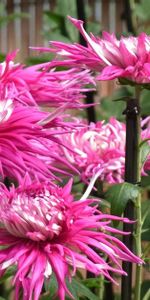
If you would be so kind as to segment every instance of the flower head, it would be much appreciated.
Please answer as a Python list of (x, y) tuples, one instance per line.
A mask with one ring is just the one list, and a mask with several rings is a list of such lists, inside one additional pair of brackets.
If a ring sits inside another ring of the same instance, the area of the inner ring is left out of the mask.
[(82, 46), (78, 44), (68, 44), (60, 42), (50, 42), (54, 48), (50, 50), (46, 49), (44, 51), (50, 51), (55, 52), (63, 57), (67, 57), (66, 61), (58, 62), (58, 64), (79, 65), (84, 65), (91, 69), (97, 70), (101, 74), (96, 78), (99, 80), (110, 80), (116, 78), (124, 78), (136, 83), (143, 84), (150, 82), (150, 37), (144, 33), (142, 33), (137, 37), (129, 36), (131, 37), (124, 37), (123, 35), (119, 41), (114, 34), (110, 34), (107, 32), (102, 32), (102, 38), (96, 37), (92, 34), (88, 35), (84, 29), (83, 25), (83, 21), (79, 20), (69, 17), (70, 20), (77, 29), (78, 29), (85, 39), (87, 43), (87, 47)]
[(69, 70), (60, 71), (56, 71), (53, 67), (53, 63), (49, 62), (32, 66), (27, 67), (21, 64), (15, 64), (13, 60), (16, 54), (16, 51), (7, 56), (5, 61), (0, 64), (0, 100), (11, 99), (22, 104), (27, 105), (35, 106), (40, 105), (47, 105), (52, 107), (56, 107), (67, 103), (69, 108), (77, 107), (81, 107), (84, 105), (79, 101), (84, 98), (83, 92), (84, 92), (90, 89), (87, 85), (90, 84), (94, 84), (93, 78), (88, 70), (80, 70), (76, 68), (73, 68)]
[[(124, 180), (125, 158), (125, 150), (126, 128), (124, 123), (118, 121), (114, 118), (110, 118), (109, 122), (101, 121), (89, 125), (85, 122), (81, 120), (77, 122), (78, 126), (71, 131), (73, 132), (63, 133), (62, 138), (63, 142), (66, 147), (61, 147), (60, 151), (62, 152), (61, 156), (63, 155), (66, 160), (76, 167), (80, 171), (81, 175), (81, 179), (85, 182), (89, 182), (92, 176), (98, 173), (100, 181), (105, 181), (109, 183), (119, 183)], [(141, 136), (143, 140), (150, 138), (150, 127), (149, 116), (147, 119), (141, 122), (141, 126), (146, 128), (142, 130)], [(150, 170), (149, 163), (149, 157), (148, 157), (142, 171), (145, 175), (145, 171)]]
[[(28, 172), (31, 178), (38, 178), (42, 180), (49, 178), (55, 179), (54, 171), (59, 171), (51, 165), (54, 158), (56, 162), (64, 160), (55, 152), (56, 143), (59, 143), (59, 139), (54, 137), (55, 127), (61, 127), (66, 126), (61, 116), (57, 116), (56, 112), (52, 114), (46, 112), (42, 112), (35, 108), (27, 107), (19, 105), (15, 106), (11, 99), (6, 101), (0, 101), (0, 174), (2, 178), (8, 177), (19, 182), (21, 181), (26, 172)], [(59, 169), (60, 173), (64, 171)]]
[[(52, 271), (55, 275), (58, 283), (58, 295), (61, 300), (65, 300), (65, 293), (70, 293), (67, 288), (65, 281), (66, 277), (71, 278), (76, 272), (76, 268), (80, 267), (92, 272), (97, 275), (102, 274), (111, 280), (114, 281), (110, 273), (115, 272), (119, 274), (125, 274), (121, 266), (120, 260), (125, 260), (137, 263), (142, 263), (141, 259), (132, 254), (121, 241), (114, 237), (114, 233), (127, 234), (111, 227), (110, 222), (114, 219), (129, 222), (129, 220), (101, 213), (96, 206), (89, 206), (94, 200), (85, 200), (73, 201), (73, 197), (70, 192), (71, 186), (71, 181), (63, 188), (46, 183), (35, 182), (31, 184), (27, 176), (20, 186), (16, 190), (13, 186), (9, 191), (1, 184), (0, 191), (1, 199), (0, 216), (1, 220), (0, 235), (0, 245), (6, 246), (0, 249), (0, 274), (2, 275), (9, 266), (16, 265), (16, 273), (13, 280), (16, 293), (15, 299), (19, 299), (19, 292), (22, 287), (23, 299), (28, 300), (38, 300), (42, 289), (43, 283), (45, 278), (51, 278)], [(102, 255), (102, 252), (109, 257), (109, 262), (106, 262)], [(99, 250), (101, 255), (97, 254)]]

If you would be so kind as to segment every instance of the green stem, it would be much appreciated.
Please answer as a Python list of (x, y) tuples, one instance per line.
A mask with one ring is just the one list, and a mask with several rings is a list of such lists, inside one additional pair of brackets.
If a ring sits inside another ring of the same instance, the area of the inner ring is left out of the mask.
[(143, 299), (144, 300), (149, 300), (150, 298), (150, 288), (149, 288)]
[(100, 277), (99, 286), (99, 300), (103, 300), (104, 298), (104, 276), (101, 275)]
[[(136, 217), (137, 221), (136, 223), (135, 238), (136, 252), (137, 256), (141, 257), (142, 256), (141, 243), (141, 234), (142, 224), (141, 207), (141, 195), (139, 192), (139, 195), (136, 201)], [(134, 300), (140, 300), (141, 290), (141, 279), (142, 265), (136, 265), (136, 270), (135, 285), (135, 289)]]
[[(140, 257), (142, 256), (141, 240), (142, 230), (142, 222), (141, 203), (141, 192), (139, 192), (139, 194), (136, 200), (135, 204), (136, 220), (135, 229), (135, 233), (134, 235), (135, 239), (136, 255)], [(140, 300), (141, 298), (141, 280), (142, 274), (141, 276), (142, 270), (142, 265), (139, 264), (139, 266), (137, 263), (136, 268), (135, 285), (134, 300)], [(141, 123), (140, 116), (139, 114), (138, 127), (138, 150), (137, 148), (138, 153), (137, 166), (137, 182), (141, 183), (141, 162), (140, 147), (139, 147), (141, 140)], [(136, 94), (138, 100), (139, 98), (139, 90), (136, 90)]]

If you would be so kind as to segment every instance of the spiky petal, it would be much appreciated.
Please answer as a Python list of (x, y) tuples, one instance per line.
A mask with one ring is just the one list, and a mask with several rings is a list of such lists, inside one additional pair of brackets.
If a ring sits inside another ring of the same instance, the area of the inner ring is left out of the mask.
[[(59, 140), (54, 135), (55, 131), (55, 127), (60, 127), (60, 130), (66, 126), (61, 115), (58, 115), (56, 112), (51, 114), (49, 113), (40, 111), (34, 107), (33, 108), (26, 106), (16, 105), (9, 99), (6, 101), (0, 101), (0, 176), (3, 178), (8, 177), (20, 183), (26, 172), (28, 172), (31, 178), (38, 178), (41, 180), (48, 178), (55, 179), (54, 171), (59, 171), (51, 165), (51, 164), (54, 159), (57, 161), (62, 162), (63, 159), (57, 155), (57, 150), (55, 153), (55, 147)], [(59, 169), (60, 173), (64, 171)], [(59, 113), (61, 113), (60, 109)]]
[(14, 51), (6, 56), (6, 60), (0, 64), (0, 100), (11, 99), (16, 103), (20, 103), (24, 105), (36, 106), (39, 105), (46, 105), (52, 107), (56, 107), (67, 103), (67, 107), (71, 108), (80, 107), (84, 106), (80, 100), (84, 98), (84, 92), (90, 90), (90, 89), (87, 85), (91, 83), (93, 87), (94, 82), (93, 78), (88, 70), (80, 70), (76, 68), (73, 68), (69, 70), (58, 71), (53, 68), (53, 62), (48, 62), (28, 67), (19, 63), (15, 64), (13, 61), (15, 57), (17, 51)]

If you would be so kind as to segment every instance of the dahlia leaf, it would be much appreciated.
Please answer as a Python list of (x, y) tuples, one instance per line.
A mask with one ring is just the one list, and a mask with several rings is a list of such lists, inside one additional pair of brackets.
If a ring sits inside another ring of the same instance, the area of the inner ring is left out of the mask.
[(53, 272), (51, 276), (50, 275), (50, 280), (46, 280), (44, 286), (46, 291), (50, 291), (50, 296), (48, 296), (49, 298), (47, 299), (53, 298), (57, 291), (58, 287), (58, 286), (55, 274)]
[[(17, 268), (13, 267), (10, 267), (0, 279), (0, 284), (1, 284), (7, 280), (7, 279), (13, 275), (14, 275), (15, 269)], [(0, 299), (1, 300), (1, 297)]]
[(141, 103), (142, 115), (145, 115), (146, 116), (150, 114), (150, 101), (149, 103), (150, 91), (146, 89), (142, 91), (141, 98)]
[(49, 21), (53, 22), (55, 25), (54, 24), (55, 28), (54, 30), (55, 30), (59, 28), (61, 35), (69, 39), (69, 37), (67, 31), (66, 25), (65, 18), (64, 16), (58, 13), (50, 12), (51, 11), (46, 11), (44, 12), (45, 14), (49, 19)]
[[(74, 298), (74, 299), (79, 300), (78, 293), (78, 289), (75, 282), (74, 283), (74, 278), (70, 283), (69, 280), (66, 280), (66, 284), (69, 290)], [(67, 296), (67, 299), (69, 299), (71, 298)]]
[(142, 204), (142, 217), (143, 221), (142, 234), (142, 240), (149, 241), (150, 241), (150, 205), (149, 201), (144, 201)]
[(40, 298), (40, 300), (51, 300), (53, 298), (50, 297), (50, 293), (45, 293), (47, 294), (43, 294)]
[(142, 141), (139, 146), (140, 148), (140, 152), (141, 162), (140, 160), (141, 167), (142, 169), (142, 167), (146, 161), (150, 153), (150, 146), (148, 142), (149, 139), (146, 139)]
[(99, 277), (95, 278), (97, 277), (93, 278), (87, 278), (81, 281), (85, 284), (86, 287), (91, 289), (92, 288), (99, 288), (99, 284), (100, 280)]
[(150, 176), (142, 176), (141, 186), (144, 187), (149, 187), (150, 185)]
[[(144, 299), (144, 297), (147, 293), (149, 290), (150, 284), (150, 280), (146, 280), (142, 282), (141, 293), (141, 299)], [(149, 299), (148, 297), (147, 299)]]
[(111, 212), (114, 216), (115, 215), (121, 216), (125, 208), (128, 201), (130, 200), (134, 200), (138, 195), (139, 191), (139, 187), (134, 185), (130, 183), (125, 182), (123, 183), (114, 185), (110, 187), (106, 193), (106, 200), (108, 200), (111, 204)]
[[(72, 283), (69, 283), (68, 287), (71, 292), (75, 298), (77, 300), (81, 297), (85, 297), (90, 300), (92, 299), (93, 300), (98, 300), (99, 298), (88, 288), (83, 284), (81, 283), (82, 281), (79, 282), (77, 279), (73, 278), (71, 282)], [(78, 298), (76, 298), (75, 294), (72, 293), (72, 288), (76, 294), (77, 294)], [(71, 290), (70, 288), (71, 286)], [(68, 299), (70, 299), (69, 297)]]

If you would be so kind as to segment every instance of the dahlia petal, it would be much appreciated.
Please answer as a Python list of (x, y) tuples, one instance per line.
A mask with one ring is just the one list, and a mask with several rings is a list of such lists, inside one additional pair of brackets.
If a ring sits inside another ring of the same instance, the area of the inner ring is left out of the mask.
[(58, 107), (66, 102), (67, 108), (82, 107), (86, 106), (78, 100), (82, 99), (82, 92), (94, 89), (87, 87), (87, 84), (95, 84), (94, 80), (91, 75), (89, 71), (85, 70), (81, 70), (74, 68), (64, 71), (57, 71), (52, 67), (56, 66), (54, 62), (51, 63), (49, 62), (28, 67), (26, 67), (20, 64), (14, 64), (9, 58), (15, 58), (11, 54), (7, 56), (6, 61), (0, 64), (0, 78), (1, 82), (0, 93), (0, 98), (2, 101), (8, 99), (12, 100), (15, 105), (19, 103), (25, 106), (29, 105), (34, 107), (38, 107), (38, 105), (47, 105), (53, 107)]
[(60, 298), (60, 300), (64, 300), (65, 298), (65, 291), (66, 291), (68, 295), (72, 298), (73, 298), (72, 294), (70, 292), (67, 287), (65, 283), (65, 279), (67, 270), (66, 271), (66, 266), (62, 260), (60, 255), (52, 253), (49, 258), (54, 271), (55, 272), (58, 283), (58, 294)]
[(127, 46), (124, 42), (124, 41), (123, 37), (120, 41), (120, 46), (119, 46), (121, 54), (122, 52), (123, 63), (124, 61), (124, 66), (130, 66), (128, 65), (134, 66), (136, 64), (137, 60), (137, 58), (135, 54), (130, 52), (127, 47)]
[(99, 47), (99, 45), (92, 39), (90, 37), (86, 32), (83, 27), (83, 21), (77, 20), (68, 16), (69, 19), (81, 33), (94, 51), (97, 55), (99, 57), (108, 65), (112, 65), (111, 64), (105, 57), (102, 51), (101, 47)]
[(34, 265), (32, 272), (32, 277), (30, 285), (30, 294), (29, 299), (33, 300), (32, 299), (33, 290), (34, 292), (35, 290), (34, 295), (34, 300), (38, 300), (40, 295), (43, 284), (44, 279), (43, 275), (46, 265), (46, 258), (44, 254), (43, 256), (40, 252), (38, 253), (37, 254), (37, 258)]
[(115, 66), (109, 66), (105, 67), (101, 73), (101, 74), (96, 77), (97, 80), (109, 80), (114, 79), (119, 77), (123, 77), (124, 71), (124, 70), (119, 67)]
[[(42, 180), (50, 177), (53, 181), (56, 177), (54, 173), (58, 171), (61, 172), (61, 169), (52, 165), (53, 160), (61, 162), (65, 165), (65, 160), (58, 155), (51, 153), (51, 149), (57, 146), (58, 142), (63, 146), (63, 141), (59, 142), (59, 138), (54, 136), (56, 131), (51, 128), (58, 126), (61, 128), (65, 126), (59, 111), (59, 117), (57, 112), (50, 114), (34, 108), (24, 107), (19, 105), (12, 108), (12, 104), (9, 100), (2, 103), (0, 110), (2, 114), (0, 132), (0, 144), (1, 158), (0, 163), (1, 175), (4, 179), (6, 176), (19, 182), (20, 182), (27, 172), (32, 179), (36, 177)], [(43, 125), (39, 125), (42, 120), (46, 120)], [(68, 167), (71, 168), (71, 164), (67, 163)], [(64, 107), (58, 110), (64, 111)], [(66, 174), (66, 172), (62, 169), (62, 173)], [(74, 166), (72, 171), (76, 172)]]

